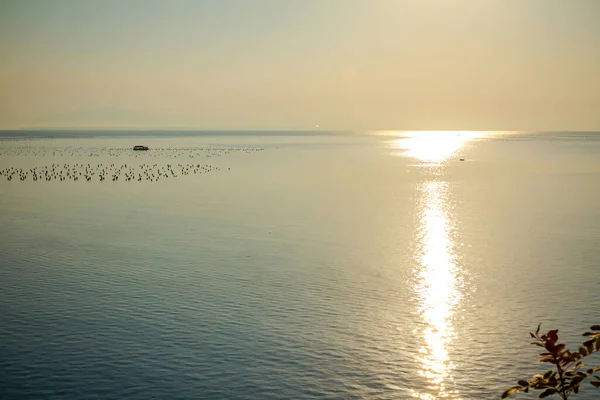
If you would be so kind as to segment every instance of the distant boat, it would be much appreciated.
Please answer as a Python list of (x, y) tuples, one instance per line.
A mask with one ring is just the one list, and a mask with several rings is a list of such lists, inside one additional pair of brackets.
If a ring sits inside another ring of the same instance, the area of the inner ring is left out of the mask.
[(137, 146), (134, 146), (133, 150), (149, 150), (149, 147), (140, 145), (135, 145)]

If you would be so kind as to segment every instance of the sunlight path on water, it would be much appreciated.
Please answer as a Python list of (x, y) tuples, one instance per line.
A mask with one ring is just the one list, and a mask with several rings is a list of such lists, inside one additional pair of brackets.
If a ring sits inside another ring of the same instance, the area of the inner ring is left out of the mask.
[[(462, 298), (460, 272), (461, 267), (457, 262), (456, 246), (451, 234), (456, 224), (456, 217), (451, 212), (448, 196), (449, 184), (441, 179), (439, 167), (426, 170), (424, 182), (417, 187), (417, 210), (419, 217), (416, 235), (417, 251), (414, 256), (416, 263), (414, 270), (414, 289), (418, 315), (423, 323), (420, 328), (415, 329), (414, 334), (418, 336), (422, 344), (416, 357), (419, 367), (419, 374), (425, 378), (428, 383), (426, 388), (411, 389), (412, 396), (419, 399), (460, 398), (458, 391), (454, 389), (452, 372), (454, 367), (448, 348), (454, 337), (453, 318)], [(390, 142), (390, 147), (394, 150), (400, 150), (400, 155), (415, 159), (419, 166), (442, 167), (468, 142), (481, 135), (481, 132), (455, 132), (431, 131), (409, 133)]]
[[(447, 183), (427, 182), (420, 190), (422, 194), (419, 230), (418, 234), (419, 252), (415, 269), (415, 286), (416, 298), (419, 303), (418, 311), (424, 323), (420, 331), (414, 330), (423, 342), (416, 359), (420, 365), (419, 374), (425, 377), (429, 383), (428, 394), (413, 390), (413, 397), (421, 399), (431, 399), (443, 397), (455, 398), (459, 395), (447, 388), (447, 382), (452, 381), (452, 371), (454, 367), (447, 348), (454, 336), (452, 320), (456, 309), (461, 300), (460, 282), (458, 278), (458, 267), (456, 263), (454, 251), (455, 247), (450, 235), (451, 227), (450, 218), (446, 209)], [(437, 394), (432, 396), (431, 391)]]

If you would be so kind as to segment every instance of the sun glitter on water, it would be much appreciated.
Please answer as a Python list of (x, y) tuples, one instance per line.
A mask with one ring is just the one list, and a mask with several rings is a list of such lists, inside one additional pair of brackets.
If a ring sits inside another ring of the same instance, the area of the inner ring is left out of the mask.
[(458, 268), (454, 253), (455, 245), (450, 235), (452, 227), (446, 210), (447, 182), (428, 182), (421, 187), (422, 200), (420, 206), (421, 212), (418, 236), (420, 251), (417, 258), (418, 262), (415, 268), (416, 284), (414, 289), (419, 303), (418, 312), (425, 325), (421, 332), (416, 332), (424, 341), (417, 357), (420, 367), (419, 374), (428, 380), (428, 393), (414, 391), (413, 396), (420, 399), (431, 399), (443, 397), (456, 398), (457, 394), (445, 386), (452, 379), (451, 372), (454, 366), (448, 352), (448, 346), (453, 338), (452, 317), (461, 299), (460, 284), (458, 277)]
[[(448, 203), (449, 183), (439, 180), (439, 174), (434, 174), (418, 188), (418, 204), (419, 222), (416, 233), (417, 251), (415, 258), (414, 278), (415, 282), (414, 289), (417, 312), (423, 323), (423, 328), (415, 331), (422, 344), (416, 357), (419, 367), (419, 374), (426, 379), (427, 385), (423, 388), (414, 389), (410, 392), (414, 398), (429, 400), (441, 398), (459, 399), (460, 395), (453, 387), (453, 362), (448, 349), (454, 337), (454, 330), (452, 320), (462, 298), (460, 274), (460, 266), (457, 261), (456, 247), (451, 234), (456, 223)], [(399, 151), (400, 155), (415, 159), (422, 166), (442, 166), (469, 142), (478, 137), (482, 136), (482, 132), (456, 131), (405, 132), (401, 137), (389, 142), (391, 148)]]
[(445, 161), (459, 150), (468, 142), (478, 137), (482, 136), (482, 132), (472, 131), (421, 131), (419, 132), (406, 132), (401, 138), (395, 139), (390, 142), (390, 146), (394, 149), (399, 150), (401, 155), (407, 156), (429, 164), (439, 164)]

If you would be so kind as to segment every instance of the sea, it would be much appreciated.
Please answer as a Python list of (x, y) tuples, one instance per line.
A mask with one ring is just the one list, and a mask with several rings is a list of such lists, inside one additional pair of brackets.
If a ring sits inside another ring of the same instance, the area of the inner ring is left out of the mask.
[[(538, 363), (538, 348), (530, 344), (530, 331), (557, 329), (561, 341), (577, 349), (590, 325), (600, 324), (600, 132), (516, 132), (398, 131), (348, 132), (302, 131), (1, 131), (0, 132), (0, 399), (498, 399), (505, 389), (549, 367)], [(576, 399), (600, 399), (600, 391), (585, 383)], [(592, 356), (587, 364), (600, 365), (600, 357)], [(149, 146), (148, 151), (133, 151), (135, 145)], [(511, 398), (537, 398), (522, 394)]]

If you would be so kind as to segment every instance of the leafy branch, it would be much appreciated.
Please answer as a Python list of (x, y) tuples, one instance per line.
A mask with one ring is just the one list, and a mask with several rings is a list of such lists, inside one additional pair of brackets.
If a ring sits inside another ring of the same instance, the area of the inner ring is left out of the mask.
[(530, 389), (543, 391), (538, 398), (545, 398), (557, 394), (562, 400), (567, 400), (572, 393), (578, 393), (581, 384), (587, 377), (592, 377), (590, 384), (600, 389), (600, 375), (593, 375), (600, 370), (600, 366), (584, 370), (585, 364), (581, 361), (585, 357), (596, 352), (600, 352), (600, 325), (595, 325), (590, 328), (591, 332), (585, 332), (583, 336), (588, 337), (576, 351), (572, 351), (566, 348), (565, 344), (558, 343), (558, 330), (552, 330), (540, 336), (541, 323), (535, 333), (529, 333), (534, 340), (531, 344), (543, 348), (544, 352), (540, 353), (540, 363), (551, 363), (554, 367), (541, 374), (536, 374), (529, 380), (518, 380), (518, 386), (512, 387), (504, 392), (500, 398), (504, 399), (514, 393), (521, 392), (528, 393)]

